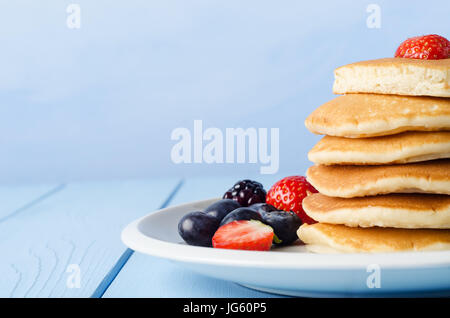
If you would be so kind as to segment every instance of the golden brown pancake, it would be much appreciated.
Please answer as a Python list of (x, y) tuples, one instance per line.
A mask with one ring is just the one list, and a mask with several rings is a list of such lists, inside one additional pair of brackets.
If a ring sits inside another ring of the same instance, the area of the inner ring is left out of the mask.
[(432, 60), (425, 60), (401, 58), (384, 58), (380, 59), (358, 62), (340, 67), (335, 70), (335, 79), (333, 87), (333, 92), (337, 94), (354, 93), (371, 93), (405, 95), (420, 96), (450, 97), (450, 59)]
[(415, 163), (391, 165), (360, 166), (352, 165), (316, 165), (309, 168), (306, 173), (308, 181), (321, 193), (330, 196), (347, 198), (365, 196), (369, 196), (392, 193), (426, 193), (445, 194), (450, 195), (450, 159), (442, 159)]
[(317, 134), (355, 138), (389, 135), (411, 130), (418, 131), (450, 130), (450, 98), (417, 97), (371, 94), (349, 94), (340, 96), (324, 104), (318, 108), (306, 119), (305, 124), (310, 131)]
[(374, 228), (357, 228), (331, 224), (317, 223), (312, 225), (305, 224), (301, 226), (297, 232), (300, 239), (305, 243), (308, 250), (318, 253), (359, 253), (392, 252), (426, 251), (441, 250), (450, 250), (450, 230), (412, 229)]
[(446, 229), (450, 229), (450, 196), (446, 195), (430, 194), (390, 194), (366, 197), (342, 198), (332, 197), (319, 193), (308, 195), (302, 202), (303, 208), (308, 216), (321, 223), (342, 224), (353, 227), (371, 227), (375, 226), (382, 227), (405, 228), (423, 228)]
[(313, 148), (308, 154), (308, 159), (317, 164), (324, 164), (328, 165), (337, 164), (362, 165), (369, 165), (416, 162), (444, 158), (450, 158), (450, 131), (444, 131), (440, 132), (406, 132), (394, 135), (368, 138), (349, 138), (330, 136), (323, 137)]

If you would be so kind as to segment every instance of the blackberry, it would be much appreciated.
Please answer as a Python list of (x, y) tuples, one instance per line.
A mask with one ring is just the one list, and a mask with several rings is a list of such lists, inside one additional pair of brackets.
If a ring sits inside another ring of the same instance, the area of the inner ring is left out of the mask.
[(266, 202), (266, 192), (263, 187), (261, 183), (246, 179), (248, 180), (242, 180), (238, 182), (224, 194), (223, 199), (231, 199), (236, 201), (243, 207), (247, 207), (253, 204)]

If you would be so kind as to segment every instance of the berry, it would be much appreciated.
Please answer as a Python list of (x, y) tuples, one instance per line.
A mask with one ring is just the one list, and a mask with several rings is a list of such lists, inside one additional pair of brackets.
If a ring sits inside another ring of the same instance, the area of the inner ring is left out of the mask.
[(254, 210), (260, 214), (263, 219), (266, 213), (274, 211), (277, 211), (277, 209), (273, 206), (269, 204), (265, 203), (257, 203), (259, 204), (254, 204), (249, 207), (249, 208)]
[(231, 199), (237, 201), (241, 206), (246, 207), (256, 203), (264, 203), (266, 198), (266, 192), (264, 189), (262, 184), (258, 182), (250, 180), (242, 180), (238, 182), (224, 194), (223, 199)]
[(294, 212), (290, 211), (284, 211), (276, 209), (275, 207), (269, 204), (265, 203), (261, 203), (259, 204), (253, 204), (250, 208), (255, 210), (260, 214), (262, 218), (262, 222), (272, 227), (274, 232), (278, 239), (278, 241), (274, 240), (274, 244), (287, 245), (293, 242), (298, 239), (297, 232), (298, 229), (302, 223), (301, 219)]
[(276, 182), (268, 192), (266, 200), (267, 203), (272, 205), (279, 210), (288, 211), (292, 211), (296, 213), (302, 221), (304, 223), (310, 224), (317, 223), (305, 213), (302, 206), (302, 201), (307, 195), (319, 192), (302, 176), (290, 176)]
[(196, 211), (186, 214), (179, 222), (178, 227), (178, 231), (183, 240), (190, 245), (210, 247), (212, 246), (212, 238), (214, 234), (218, 228), (220, 223), (217, 218), (213, 216), (200, 211)]
[(220, 226), (222, 226), (229, 223), (234, 221), (245, 220), (255, 220), (262, 221), (262, 218), (260, 214), (256, 211), (252, 209), (244, 207), (236, 209), (227, 215), (221, 222)]
[(243, 250), (265, 251), (270, 250), (274, 234), (272, 228), (256, 220), (243, 220), (239, 221), (234, 221), (218, 228), (212, 239), (212, 243), (214, 248), (236, 249)]
[(433, 34), (431, 35), (419, 36), (410, 38), (401, 43), (395, 53), (395, 57), (418, 59), (434, 60), (439, 59), (445, 59), (450, 58), (450, 41), (443, 37), (438, 35)]
[(297, 214), (291, 211), (290, 212), (277, 210), (275, 211), (270, 211), (265, 213), (263, 217), (263, 222), (273, 228), (274, 232), (278, 239), (275, 244), (283, 245), (287, 245), (297, 240), (298, 239), (297, 232), (298, 229), (302, 223), (301, 219), (297, 215)]
[(214, 217), (220, 222), (227, 215), (232, 211), (236, 209), (241, 207), (239, 203), (236, 201), (228, 199), (224, 199), (214, 203), (208, 207), (204, 210), (205, 213)]

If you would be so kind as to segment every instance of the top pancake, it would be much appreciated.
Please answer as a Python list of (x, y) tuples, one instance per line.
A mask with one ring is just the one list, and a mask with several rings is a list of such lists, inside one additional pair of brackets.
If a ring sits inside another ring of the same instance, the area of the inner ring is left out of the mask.
[(450, 59), (432, 60), (425, 60), (401, 58), (384, 58), (380, 59), (358, 62), (340, 67), (335, 70), (335, 81), (333, 87), (333, 92), (337, 94), (354, 93), (373, 93), (402, 95), (421, 96), (450, 97)]
[(363, 253), (386, 252), (429, 251), (436, 250), (446, 250), (450, 249), (450, 230), (415, 229), (371, 228), (363, 228), (349, 227), (341, 225), (317, 223), (311, 225), (305, 224), (301, 226), (297, 232), (300, 239), (307, 244), (307, 249), (313, 252), (320, 253)]
[(420, 131), (426, 131), (450, 129), (450, 99), (446, 98), (398, 96), (394, 95), (364, 94), (350, 94), (340, 96), (324, 104), (315, 110), (305, 121), (306, 126), (312, 133), (352, 138), (356, 138), (389, 135), (411, 130)]
[(450, 131), (442, 131), (438, 132), (406, 132), (394, 135), (368, 138), (347, 138), (331, 136), (325, 136), (312, 148), (308, 154), (308, 159), (317, 164), (324, 164), (329, 165), (334, 164), (365, 165), (369, 165), (416, 162), (444, 158), (450, 158)]

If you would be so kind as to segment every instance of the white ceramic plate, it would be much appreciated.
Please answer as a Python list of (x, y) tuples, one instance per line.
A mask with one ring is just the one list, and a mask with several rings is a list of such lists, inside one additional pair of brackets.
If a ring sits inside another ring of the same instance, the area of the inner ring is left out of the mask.
[(251, 288), (274, 293), (297, 296), (409, 296), (450, 295), (450, 251), (440, 252), (390, 253), (376, 254), (309, 254), (300, 243), (288, 247), (276, 248), (268, 252), (229, 250), (190, 246), (184, 243), (177, 230), (178, 222), (183, 215), (191, 211), (203, 209), (218, 199), (210, 199), (167, 208), (152, 213), (131, 223), (122, 231), (122, 240), (128, 247), (139, 252), (171, 260), (204, 275), (232, 281)]

